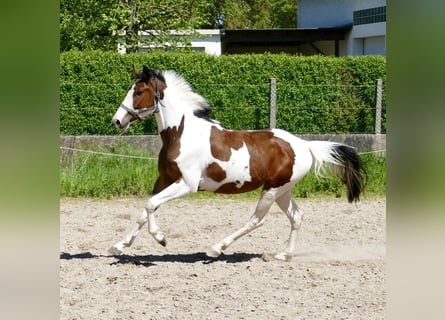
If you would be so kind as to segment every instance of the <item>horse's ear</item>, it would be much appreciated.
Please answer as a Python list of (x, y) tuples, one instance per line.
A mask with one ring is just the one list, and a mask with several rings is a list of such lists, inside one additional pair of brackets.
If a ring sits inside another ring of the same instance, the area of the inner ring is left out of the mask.
[(153, 72), (149, 69), (148, 68), (146, 65), (143, 65), (142, 77), (141, 77), (143, 81), (147, 83), (153, 75)]
[(140, 73), (139, 70), (136, 69), (134, 65), (132, 66), (133, 68), (133, 74), (134, 74), (136, 78), (138, 78)]

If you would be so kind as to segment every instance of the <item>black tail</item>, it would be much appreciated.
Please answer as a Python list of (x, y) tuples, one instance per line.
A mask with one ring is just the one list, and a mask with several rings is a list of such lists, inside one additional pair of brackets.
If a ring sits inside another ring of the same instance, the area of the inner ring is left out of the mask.
[(359, 155), (354, 148), (343, 144), (339, 144), (334, 147), (332, 156), (337, 160), (340, 165), (335, 165), (334, 172), (337, 177), (347, 186), (347, 197), (349, 202), (358, 201), (360, 194), (364, 191), (367, 180), (367, 174), (363, 163)]
[(334, 142), (318, 141), (309, 141), (309, 147), (315, 160), (316, 175), (320, 173), (319, 172), (324, 163), (329, 163), (331, 169), (337, 178), (345, 184), (347, 189), (347, 197), (349, 202), (360, 201), (359, 196), (365, 189), (367, 177), (366, 171), (363, 163), (359, 155), (354, 148), (344, 144)]

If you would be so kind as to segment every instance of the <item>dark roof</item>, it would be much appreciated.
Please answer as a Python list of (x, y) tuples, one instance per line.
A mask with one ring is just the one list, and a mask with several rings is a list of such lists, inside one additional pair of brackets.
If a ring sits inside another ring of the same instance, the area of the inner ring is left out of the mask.
[(345, 33), (351, 29), (353, 25), (347, 25), (333, 28), (325, 28), (303, 29), (294, 28), (284, 29), (235, 29), (237, 30), (225, 29), (221, 30), (221, 39), (223, 47), (238, 46), (294, 46), (306, 43), (311, 43), (316, 41), (333, 40), (345, 40)]

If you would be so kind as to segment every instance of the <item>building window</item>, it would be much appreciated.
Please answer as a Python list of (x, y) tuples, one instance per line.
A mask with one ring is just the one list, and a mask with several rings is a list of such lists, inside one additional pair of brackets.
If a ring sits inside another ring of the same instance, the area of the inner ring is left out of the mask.
[(381, 22), (385, 22), (386, 20), (386, 6), (382, 6), (382, 7), (371, 8), (367, 9), (359, 10), (353, 12), (353, 24), (356, 25), (368, 24)]

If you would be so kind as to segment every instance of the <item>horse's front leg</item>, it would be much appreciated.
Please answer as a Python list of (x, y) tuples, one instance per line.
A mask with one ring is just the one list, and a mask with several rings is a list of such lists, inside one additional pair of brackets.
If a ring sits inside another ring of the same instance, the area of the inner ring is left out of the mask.
[(112, 246), (108, 251), (110, 254), (114, 255), (118, 255), (122, 253), (123, 248), (131, 246), (140, 230), (145, 224), (148, 220), (147, 210), (145, 209), (144, 208), (143, 212), (137, 221), (135, 225), (131, 231), (125, 238), (124, 240)]
[(170, 185), (158, 193), (151, 196), (148, 201), (146, 206), (143, 211), (141, 217), (137, 220), (136, 224), (132, 230), (123, 241), (119, 242), (109, 249), (109, 253), (116, 255), (121, 254), (123, 248), (131, 246), (141, 228), (148, 222), (148, 230), (157, 242), (164, 246), (166, 245), (166, 240), (165, 233), (162, 232), (155, 221), (155, 210), (163, 203), (189, 194), (194, 192), (184, 181), (182, 178), (180, 180)]

